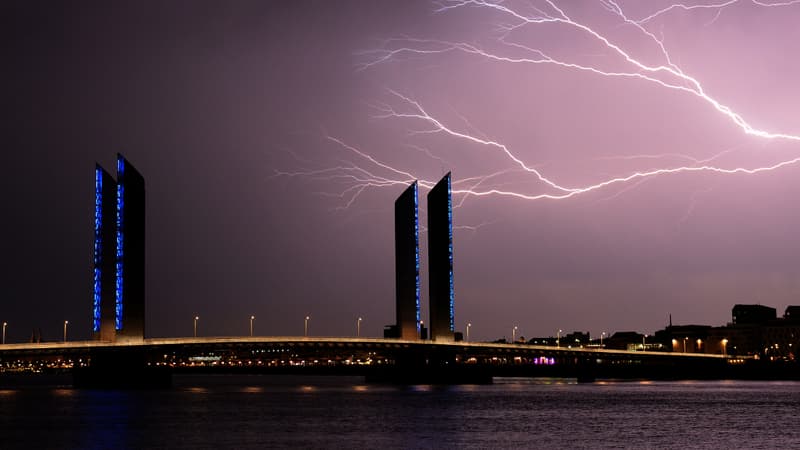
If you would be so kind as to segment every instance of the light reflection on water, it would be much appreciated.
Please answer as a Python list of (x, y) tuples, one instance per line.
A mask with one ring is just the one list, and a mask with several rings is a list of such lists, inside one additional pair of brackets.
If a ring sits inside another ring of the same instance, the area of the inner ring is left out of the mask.
[(264, 392), (264, 388), (260, 386), (249, 386), (242, 388), (242, 392), (253, 394), (259, 394)]
[(176, 377), (175, 389), (134, 391), (82, 390), (43, 387), (0, 390), (0, 422), (3, 432), (1, 448), (264, 448), (283, 447), (312, 448), (342, 446), (349, 448), (498, 448), (516, 447), (533, 448), (800, 448), (800, 433), (795, 424), (800, 405), (800, 382), (691, 381), (687, 382), (628, 382), (607, 380), (581, 385), (572, 380), (546, 379), (499, 379), (495, 385), (421, 386), (365, 385), (362, 380), (304, 379), (298, 383), (286, 378)]

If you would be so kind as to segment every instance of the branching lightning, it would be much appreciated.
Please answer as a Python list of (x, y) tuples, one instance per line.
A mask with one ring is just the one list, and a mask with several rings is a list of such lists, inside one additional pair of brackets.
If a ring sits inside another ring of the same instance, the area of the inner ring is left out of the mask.
[[(381, 48), (359, 53), (363, 60), (357, 70), (369, 70), (377, 66), (402, 61), (409, 57), (428, 58), (454, 53), (460, 53), (492, 63), (514, 65), (551, 65), (565, 70), (582, 72), (595, 76), (639, 80), (682, 95), (691, 95), (733, 124), (742, 134), (766, 140), (800, 141), (800, 135), (756, 127), (721, 100), (710, 95), (699, 80), (682, 69), (671, 57), (663, 40), (647, 28), (650, 23), (675, 11), (709, 10), (715, 13), (714, 21), (724, 9), (740, 3), (766, 8), (787, 7), (800, 4), (800, 0), (770, 3), (754, 0), (731, 0), (715, 3), (689, 5), (676, 3), (639, 18), (631, 18), (615, 0), (599, 0), (600, 5), (623, 26), (631, 27), (656, 49), (662, 64), (648, 64), (637, 58), (622, 45), (592, 26), (574, 18), (553, 0), (543, 0), (541, 9), (529, 4), (525, 12), (503, 1), (473, 0), (453, 0), (437, 3), (436, 13), (445, 14), (461, 8), (476, 8), (509, 21), (499, 27), (501, 32), (492, 49), (474, 43), (405, 37), (386, 40)], [(545, 174), (540, 167), (526, 161), (501, 141), (476, 134), (452, 124), (426, 109), (424, 102), (390, 88), (391, 103), (377, 106), (376, 118), (401, 122), (413, 127), (410, 136), (437, 135), (456, 140), (477, 150), (491, 152), (507, 162), (509, 168), (479, 176), (453, 180), (453, 195), (460, 196), (455, 206), (462, 206), (468, 197), (500, 196), (528, 200), (562, 200), (617, 185), (627, 185), (631, 189), (651, 178), (676, 174), (705, 172), (723, 175), (750, 175), (777, 170), (800, 162), (800, 156), (765, 165), (750, 167), (726, 167), (714, 165), (714, 161), (735, 149), (728, 149), (708, 158), (697, 158), (678, 152), (659, 155), (643, 154), (605, 157), (611, 159), (660, 161), (665, 159), (680, 160), (688, 164), (642, 169), (581, 185), (565, 184)], [(335, 195), (343, 200), (345, 209), (353, 204), (366, 189), (408, 184), (418, 179), (420, 187), (429, 189), (437, 182), (385, 162), (339, 137), (326, 135), (327, 141), (350, 154), (356, 160), (335, 167), (297, 172), (279, 172), (279, 176), (300, 176), (343, 182), (347, 186)], [(620, 69), (612, 70), (599, 66), (555, 57), (529, 44), (515, 41), (515, 33), (525, 27), (561, 26), (587, 37), (617, 59)], [(525, 189), (505, 187), (499, 180), (510, 172), (530, 175), (530, 181)], [(442, 162), (446, 161), (430, 148), (412, 144), (404, 145)], [(466, 117), (461, 120), (471, 128)], [(608, 198), (620, 195), (624, 189)]]

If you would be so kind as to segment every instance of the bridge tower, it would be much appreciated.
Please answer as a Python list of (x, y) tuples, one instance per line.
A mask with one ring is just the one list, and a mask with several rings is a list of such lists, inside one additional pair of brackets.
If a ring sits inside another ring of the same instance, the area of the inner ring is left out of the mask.
[(395, 263), (396, 285), (396, 329), (397, 337), (408, 340), (414, 340), (419, 339), (420, 327), (420, 281), (419, 270), (420, 264), (419, 241), (418, 190), (418, 184), (415, 180), (395, 201)]
[(143, 177), (122, 155), (117, 154), (117, 181), (97, 164), (95, 172), (95, 215), (93, 271), (93, 334), (96, 339), (115, 342), (131, 342), (142, 341), (144, 337), (145, 293), (144, 285), (145, 267), (145, 190)]
[(144, 337), (145, 317), (145, 184), (142, 175), (119, 153), (117, 159), (116, 231), (116, 251), (115, 318), (116, 342), (142, 341)]
[(431, 190), (427, 195), (428, 209), (428, 253), (429, 263), (430, 321), (431, 339), (438, 341), (454, 341), (454, 302), (453, 257), (452, 206), (451, 183), (451, 175), (449, 171)]
[(115, 289), (116, 277), (115, 273), (116, 253), (115, 239), (116, 235), (116, 195), (117, 185), (112, 176), (97, 164), (95, 171), (95, 190), (93, 276), (93, 288), (92, 292), (93, 300), (93, 334), (96, 340), (113, 341), (115, 337)]

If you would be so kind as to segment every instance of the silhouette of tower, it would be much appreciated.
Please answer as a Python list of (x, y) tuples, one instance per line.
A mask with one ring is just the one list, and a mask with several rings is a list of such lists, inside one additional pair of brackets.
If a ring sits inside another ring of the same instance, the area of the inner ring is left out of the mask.
[(431, 190), (427, 195), (428, 209), (428, 248), (429, 270), (430, 314), (430, 334), (432, 340), (445, 341), (452, 341), (454, 337), (454, 299), (453, 266), (452, 213), (451, 182), (451, 174), (448, 172)]
[(396, 317), (398, 338), (413, 340), (419, 339), (420, 314), (419, 241), (418, 198), (418, 185), (415, 180), (395, 201), (395, 260), (396, 282)]

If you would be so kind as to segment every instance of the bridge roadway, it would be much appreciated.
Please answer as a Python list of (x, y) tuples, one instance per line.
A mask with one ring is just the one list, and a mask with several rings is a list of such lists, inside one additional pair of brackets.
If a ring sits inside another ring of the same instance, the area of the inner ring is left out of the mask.
[(408, 383), (437, 383), (490, 382), (495, 376), (548, 377), (566, 377), (589, 381), (599, 378), (720, 378), (735, 377), (736, 364), (744, 361), (711, 354), (628, 351), (593, 348), (579, 348), (476, 342), (440, 342), (374, 338), (281, 336), (277, 337), (233, 337), (151, 338), (129, 343), (90, 341), (6, 344), (0, 346), (0, 370), (30, 370), (54, 368), (75, 368), (76, 374), (82, 370), (91, 372), (90, 385), (114, 379), (121, 373), (140, 373), (142, 367), (168, 369), (179, 373), (187, 372), (263, 373), (366, 376), (368, 380)]
[(93, 340), (79, 341), (34, 343), (16, 343), (0, 345), (0, 361), (18, 357), (34, 357), (38, 355), (60, 355), (70, 357), (90, 354), (92, 350), (132, 349), (151, 350), (158, 354), (168, 351), (203, 354), (233, 350), (284, 349), (294, 349), (296, 354), (317, 353), (321, 350), (329, 350), (330, 355), (343, 354), (357, 350), (387, 351), (386, 355), (403, 350), (434, 351), (451, 352), (470, 357), (528, 357), (535, 355), (551, 358), (594, 358), (616, 360), (726, 360), (730, 358), (716, 354), (668, 352), (631, 351), (582, 347), (559, 347), (522, 344), (471, 342), (436, 342), (425, 340), (406, 340), (381, 338), (276, 336), (272, 337), (204, 337), (148, 338), (141, 341), (118, 343)]

